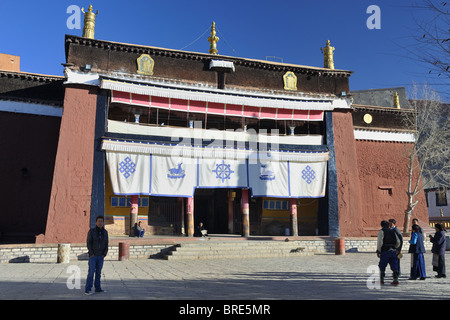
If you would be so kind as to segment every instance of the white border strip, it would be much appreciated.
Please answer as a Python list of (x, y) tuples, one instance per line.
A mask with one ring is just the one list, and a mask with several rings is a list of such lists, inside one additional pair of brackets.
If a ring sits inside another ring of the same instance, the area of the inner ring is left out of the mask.
[(415, 141), (414, 133), (401, 133), (397, 132), (379, 131), (362, 130), (354, 129), (354, 136), (356, 140), (364, 140), (379, 141), (402, 142), (407, 142), (411, 143)]
[(190, 128), (142, 125), (134, 123), (128, 123), (108, 119), (108, 132), (124, 134), (130, 134), (152, 136), (158, 136), (173, 137), (174, 141), (184, 138), (194, 138), (208, 141), (219, 140), (229, 140), (238, 142), (255, 141), (256, 138), (259, 143), (302, 145), (323, 145), (323, 135), (297, 135), (293, 136), (287, 135), (277, 135), (275, 131), (268, 130), (267, 134), (257, 134), (251, 130), (247, 132), (242, 132), (242, 130), (223, 130), (196, 128), (194, 129)]
[(272, 151), (264, 151), (228, 148), (230, 149), (207, 147), (177, 146), (171, 146), (125, 141), (117, 141), (113, 139), (104, 139), (102, 142), (102, 150), (107, 151), (125, 153), (148, 154), (154, 154), (168, 156), (176, 156), (210, 158), (223, 159), (247, 159), (252, 160), (261, 159), (267, 161), (282, 161), (305, 162), (325, 162), (329, 160), (329, 152), (316, 152), (312, 151), (294, 152)]
[(100, 88), (125, 92), (129, 92), (137, 94), (170, 98), (228, 104), (245, 105), (256, 107), (283, 108), (287, 109), (308, 110), (317, 110), (330, 111), (336, 108), (348, 108), (348, 104), (344, 101), (336, 100), (330, 100), (325, 102), (319, 101), (312, 101), (286, 100), (277, 97), (271, 98), (253, 97), (249, 97), (234, 95), (228, 95), (199, 91), (194, 91), (171, 88), (165, 88), (157, 87), (105, 80), (101, 80)]
[(17, 101), (5, 100), (0, 100), (0, 111), (10, 112), (15, 113), (29, 114), (38, 115), (58, 117), (62, 117), (63, 109), (62, 107), (58, 107), (50, 105), (46, 105), (37, 103), (33, 103)]

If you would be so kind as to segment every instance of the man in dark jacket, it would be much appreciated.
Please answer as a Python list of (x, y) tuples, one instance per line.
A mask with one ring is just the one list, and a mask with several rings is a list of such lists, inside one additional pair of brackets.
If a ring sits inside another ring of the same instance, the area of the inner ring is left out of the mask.
[[(397, 236), (400, 241), (400, 245), (397, 249), (396, 248), (398, 257), (400, 257), (399, 254), (401, 253), (403, 244), (403, 238), (402, 233), (398, 228), (396, 225), (396, 220), (394, 219), (389, 219), (389, 224), (391, 229), (395, 232)], [(398, 260), (398, 270), (399, 276), (401, 275), (400, 260), (399, 258)]]
[(437, 223), (435, 227), (436, 232), (434, 236), (430, 235), (430, 240), (433, 244), (432, 248), (433, 258), (432, 265), (433, 263), (433, 271), (437, 271), (437, 275), (434, 277), (441, 278), (446, 278), (445, 261), (446, 239), (443, 227), (441, 224)]
[[(88, 295), (92, 294), (91, 288), (94, 284), (95, 292), (105, 292), (101, 287), (100, 281), (104, 258), (107, 254), (108, 250), (108, 233), (104, 227), (104, 219), (101, 215), (96, 218), (96, 226), (89, 230), (86, 241), (88, 250), (89, 260), (89, 267), (87, 279), (86, 281), (85, 292)], [(95, 282), (93, 282), (95, 273)]]
[(380, 275), (380, 283), (383, 284), (384, 283), (385, 273), (386, 266), (389, 264), (393, 273), (393, 278), (392, 285), (398, 285), (398, 264), (397, 249), (400, 245), (400, 241), (396, 234), (393, 230), (389, 228), (389, 222), (384, 220), (380, 223), (382, 228), (378, 233), (377, 246), (377, 255), (380, 259), (379, 263)]

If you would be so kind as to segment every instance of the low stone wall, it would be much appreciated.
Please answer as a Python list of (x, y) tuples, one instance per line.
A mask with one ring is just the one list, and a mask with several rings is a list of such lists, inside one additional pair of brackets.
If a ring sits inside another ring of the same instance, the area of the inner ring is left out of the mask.
[[(57, 263), (58, 244), (19, 244), (17, 245), (0, 245), (0, 263), (35, 263), (39, 262), (52, 263)], [(134, 244), (130, 243), (129, 250), (129, 259), (139, 259), (162, 258), (164, 254), (174, 246), (174, 243), (166, 244)], [(294, 241), (298, 242), (301, 247), (305, 248), (305, 251), (317, 253), (335, 253), (335, 243), (333, 238), (325, 237), (309, 238), (301, 239), (298, 236)], [(349, 253), (354, 252), (369, 252), (376, 253), (377, 238), (345, 238), (345, 251)], [(88, 256), (85, 244), (71, 244), (70, 249), (70, 260), (87, 260)], [(105, 260), (119, 260), (119, 247), (117, 242), (109, 247), (108, 254)], [(404, 238), (403, 252), (406, 253), (408, 249), (408, 238)], [(425, 241), (425, 249), (430, 252), (432, 244), (428, 241)], [(283, 240), (273, 240), (277, 242)]]
[[(37, 263), (41, 262), (50, 263), (57, 263), (58, 245), (56, 244), (54, 245), (0, 245), (0, 263)], [(173, 244), (163, 244), (159, 245), (129, 245), (129, 259), (138, 259), (161, 258), (166, 251), (173, 247)], [(82, 244), (71, 244), (70, 249), (70, 260), (88, 260), (88, 254), (86, 245)], [(104, 260), (118, 260), (119, 254), (119, 250), (118, 245), (109, 246), (108, 254)]]

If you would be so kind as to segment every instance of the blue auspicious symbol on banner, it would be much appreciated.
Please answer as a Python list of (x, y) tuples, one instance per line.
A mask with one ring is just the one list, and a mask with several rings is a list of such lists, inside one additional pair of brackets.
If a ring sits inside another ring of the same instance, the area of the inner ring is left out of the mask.
[(122, 173), (125, 178), (129, 178), (136, 170), (136, 164), (129, 158), (131, 157), (126, 157), (123, 161), (119, 163), (119, 172)]
[(235, 172), (229, 168), (232, 166), (229, 164), (225, 164), (224, 160), (222, 160), (222, 163), (218, 164), (216, 164), (216, 169), (212, 170), (212, 171), (216, 173), (216, 177), (217, 179), (221, 179), (223, 183), (226, 179), (230, 179), (231, 174)]
[(316, 176), (315, 177), (315, 172), (308, 164), (304, 170), (302, 170), (302, 178), (309, 184), (314, 180)]
[(269, 165), (267, 164), (263, 165), (261, 165), (260, 172), (260, 177), (259, 175), (260, 180), (273, 180), (275, 179), (275, 175), (273, 171), (269, 170)]
[(181, 169), (182, 163), (178, 163), (177, 168), (173, 168), (169, 169), (170, 174), (167, 174), (168, 178), (173, 179), (180, 179), (185, 177), (185, 170)]

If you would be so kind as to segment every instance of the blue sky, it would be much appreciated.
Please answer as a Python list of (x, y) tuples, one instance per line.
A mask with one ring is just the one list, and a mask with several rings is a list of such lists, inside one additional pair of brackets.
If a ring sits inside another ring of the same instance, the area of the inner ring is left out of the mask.
[[(81, 36), (82, 30), (68, 30), (67, 21), (70, 16), (66, 11), (71, 4), (86, 8), (91, 3), (99, 11), (95, 35), (97, 39), (176, 49), (207, 53), (209, 49), (208, 33), (186, 48), (210, 27), (212, 21), (216, 22), (220, 39), (218, 44), (219, 54), (264, 60), (268, 56), (280, 57), (287, 63), (323, 67), (323, 57), (320, 50), (328, 39), (335, 48), (335, 68), (355, 71), (350, 78), (350, 90), (374, 89), (401, 86), (409, 87), (414, 83), (431, 83), (426, 66), (408, 58), (405, 49), (413, 43), (412, 36), (418, 33), (415, 19), (425, 19), (426, 11), (411, 8), (412, 0), (345, 0), (341, 1), (247, 0), (210, 1), (198, 0), (143, 1), (133, 0), (124, 1), (112, 0), (48, 0), (38, 1), (0, 0), (0, 52), (21, 56), (21, 71), (46, 74), (63, 75), (61, 63), (65, 62), (64, 49), (64, 34)], [(381, 29), (367, 29), (366, 22), (371, 15), (365, 12), (370, 5), (378, 5), (381, 12)]]

